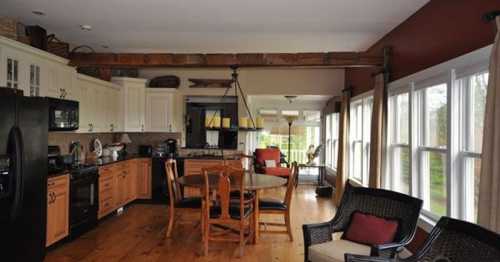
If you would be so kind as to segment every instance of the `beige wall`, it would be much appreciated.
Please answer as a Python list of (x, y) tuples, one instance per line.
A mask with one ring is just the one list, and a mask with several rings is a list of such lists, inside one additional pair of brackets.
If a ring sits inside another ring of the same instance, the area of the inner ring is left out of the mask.
[[(258, 95), (307, 95), (330, 96), (340, 95), (341, 91), (344, 87), (344, 78), (345, 70), (341, 69), (321, 68), (243, 68), (239, 70), (239, 80), (242, 88), (247, 96)], [(176, 110), (173, 114), (175, 118), (174, 122), (177, 130), (182, 130), (183, 136), (183, 145), (185, 141), (184, 122), (183, 118), (185, 114), (184, 96), (196, 95), (219, 96), (224, 93), (225, 89), (219, 88), (189, 88), (189, 78), (206, 78), (231, 79), (231, 70), (227, 68), (216, 68), (212, 69), (202, 68), (151, 68), (139, 70), (139, 78), (151, 79), (157, 76), (168, 75), (174, 75), (179, 77), (181, 82), (174, 104)], [(247, 115), (241, 100), (239, 106), (239, 115)], [(245, 137), (239, 137), (240, 143), (239, 149), (244, 150)], [(234, 96), (234, 89), (232, 89), (229, 94)], [(250, 107), (252, 109), (251, 99), (249, 99)]]

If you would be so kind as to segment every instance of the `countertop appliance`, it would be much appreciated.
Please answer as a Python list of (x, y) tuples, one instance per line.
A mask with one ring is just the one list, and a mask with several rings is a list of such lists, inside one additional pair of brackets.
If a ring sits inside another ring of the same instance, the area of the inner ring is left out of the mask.
[(49, 131), (68, 131), (77, 130), (79, 127), (79, 102), (70, 100), (59, 99), (53, 98), (47, 98), (49, 102), (49, 121)]
[(45, 254), (46, 228), (47, 188), (48, 124), (48, 102), (46, 98), (34, 97), (24, 97), (21, 91), (9, 88), (0, 88), (0, 139), (0, 238), (2, 239), (1, 256), (1, 261), (43, 261)]
[(177, 156), (177, 140), (175, 139), (167, 139), (165, 142), (166, 146), (165, 149), (167, 156), (167, 157), (174, 158)]
[(151, 157), (152, 155), (153, 150), (151, 145), (139, 145), (138, 152), (140, 156)]
[(77, 165), (72, 168), (70, 172), (70, 229), (69, 236), (71, 240), (90, 230), (97, 225), (98, 205), (98, 167), (95, 165)]

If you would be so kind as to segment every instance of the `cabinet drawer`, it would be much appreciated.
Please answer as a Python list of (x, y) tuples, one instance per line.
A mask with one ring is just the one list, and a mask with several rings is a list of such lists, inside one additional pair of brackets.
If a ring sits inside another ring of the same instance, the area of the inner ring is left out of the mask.
[(113, 188), (113, 184), (114, 180), (112, 175), (108, 175), (110, 176), (100, 177), (99, 182), (99, 191), (102, 192), (107, 190), (111, 190)]
[(98, 218), (100, 218), (110, 213), (115, 210), (114, 202), (113, 198), (109, 198), (107, 199), (101, 200), (99, 206)]
[(110, 189), (102, 190), (100, 190), (99, 194), (99, 198), (100, 200), (104, 200), (110, 198), (114, 197), (113, 196), (113, 191), (110, 187)]
[(68, 175), (60, 175), (62, 176), (52, 177), (54, 178), (49, 178), (47, 182), (48, 189), (52, 189), (60, 187), (64, 187), (68, 185), (68, 179), (69, 179)]

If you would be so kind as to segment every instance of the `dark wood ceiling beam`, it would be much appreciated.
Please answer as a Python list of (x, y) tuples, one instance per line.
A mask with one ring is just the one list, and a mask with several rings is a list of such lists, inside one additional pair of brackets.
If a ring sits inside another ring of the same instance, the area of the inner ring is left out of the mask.
[(132, 54), (122, 53), (118, 54), (110, 53), (72, 53), (70, 59), (72, 65), (82, 67), (119, 67), (123, 68), (128, 67), (140, 68), (147, 67), (227, 67), (233, 65), (244, 67), (297, 66), (318, 66), (341, 67), (370, 67), (383, 65), (383, 57), (370, 55), (364, 53), (348, 52), (329, 52), (325, 53), (252, 53), (230, 54), (141, 54)]

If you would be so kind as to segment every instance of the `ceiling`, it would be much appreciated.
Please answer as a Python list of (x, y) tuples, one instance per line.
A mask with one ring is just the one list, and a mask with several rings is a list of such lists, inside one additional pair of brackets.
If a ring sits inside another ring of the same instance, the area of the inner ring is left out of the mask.
[[(427, 3), (429, 0), (314, 0), (310, 1), (296, 0), (92, 0), (1, 0), (0, 16), (14, 17), (26, 24), (39, 24), (62, 39), (74, 45), (87, 44), (102, 52), (138, 52), (211, 53), (278, 52), (364, 51), (368, 47)], [(94, 28), (90, 31), (82, 31), (79, 26), (86, 23)], [(40, 16), (32, 14), (33, 10), (43, 11), (46, 15)]]

